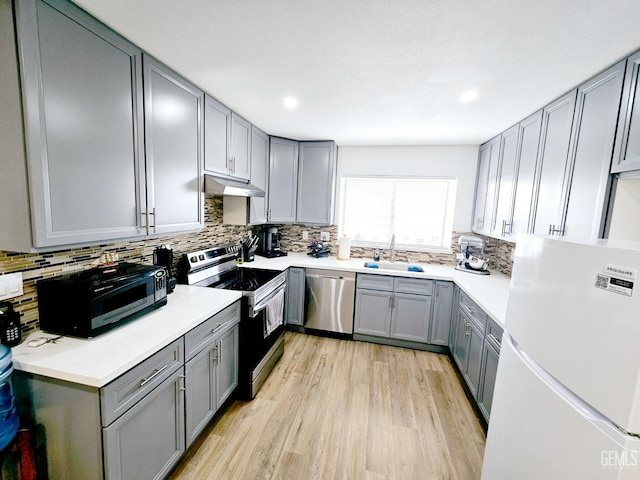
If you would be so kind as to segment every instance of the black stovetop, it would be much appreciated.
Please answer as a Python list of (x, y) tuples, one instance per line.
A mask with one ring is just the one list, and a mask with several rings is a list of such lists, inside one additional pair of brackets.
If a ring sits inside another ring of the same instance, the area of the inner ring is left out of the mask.
[(260, 269), (238, 268), (238, 269), (230, 273), (222, 279), (221, 283), (212, 286), (216, 288), (220, 288), (247, 292), (254, 291), (264, 285), (277, 276), (282, 272), (272, 270)]

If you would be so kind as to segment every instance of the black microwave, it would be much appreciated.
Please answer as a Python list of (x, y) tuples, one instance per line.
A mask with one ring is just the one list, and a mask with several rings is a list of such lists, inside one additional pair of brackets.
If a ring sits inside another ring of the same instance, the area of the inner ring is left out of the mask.
[(94, 268), (46, 279), (37, 282), (40, 328), (44, 331), (57, 334), (87, 338), (95, 336), (167, 304), (167, 285), (166, 270), (162, 267), (130, 263), (125, 262), (107, 267)]

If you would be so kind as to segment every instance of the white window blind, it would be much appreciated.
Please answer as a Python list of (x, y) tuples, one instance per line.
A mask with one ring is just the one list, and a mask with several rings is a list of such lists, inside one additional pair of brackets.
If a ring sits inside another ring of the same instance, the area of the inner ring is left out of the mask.
[(396, 248), (401, 249), (424, 251), (450, 251), (457, 181), (455, 178), (399, 178), (377, 177), (343, 177), (342, 182), (342, 196), (339, 229), (339, 236), (346, 235), (350, 237), (353, 245), (384, 248), (388, 248), (393, 233), (396, 238)]

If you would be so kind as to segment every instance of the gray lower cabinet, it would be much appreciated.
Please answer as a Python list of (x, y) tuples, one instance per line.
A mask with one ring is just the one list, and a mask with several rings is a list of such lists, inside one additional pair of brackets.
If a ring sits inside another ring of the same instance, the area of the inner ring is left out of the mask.
[(234, 390), (238, 383), (238, 363), (239, 333), (238, 318), (236, 317), (218, 331), (223, 333), (212, 335), (206, 347), (185, 364), (186, 387), (186, 446), (189, 447), (195, 440)]
[[(149, 233), (160, 234), (201, 229), (204, 225), (204, 205), (202, 167), (203, 150), (202, 133), (202, 110), (204, 102), (204, 93), (163, 65), (145, 54), (143, 59), (145, 79), (144, 85), (146, 173), (146, 212), (143, 213)], [(175, 113), (176, 109), (182, 113), (178, 117)]]
[(304, 325), (305, 305), (305, 269), (298, 267), (292, 267), (288, 269), (287, 280), (286, 303), (285, 319), (287, 325), (294, 325), (302, 327)]
[(336, 176), (336, 146), (334, 141), (318, 141), (316, 142), (300, 142), (299, 147), (298, 181), (296, 215), (296, 223), (329, 225), (333, 224), (334, 212), (334, 195)]
[(640, 52), (637, 52), (627, 59), (626, 71), (624, 81), (624, 85), (616, 138), (616, 146), (611, 171), (613, 173), (636, 170), (640, 170), (640, 56)]
[(162, 479), (176, 463), (185, 451), (185, 438), (184, 431), (185, 405), (183, 391), (184, 367), (180, 368), (117, 420), (103, 430), (105, 478), (111, 480), (144, 479)]
[(455, 287), (454, 283), (446, 281), (435, 281), (435, 291), (429, 332), (428, 343), (438, 345), (447, 346), (449, 343), (453, 307), (454, 303), (454, 295)]
[[(447, 295), (442, 295), (443, 303), (435, 306), (433, 299), (434, 281), (428, 279), (397, 277), (368, 274), (358, 274), (357, 281), (354, 321), (354, 338), (358, 340), (374, 340), (368, 337), (383, 338), (400, 342), (411, 342), (404, 345), (430, 344), (431, 333), (435, 337), (444, 336), (445, 340), (433, 344), (446, 346), (449, 329), (450, 313), (447, 319)], [(438, 312), (440, 323), (435, 329), (431, 329), (432, 312)], [(446, 283), (453, 294), (453, 284), (449, 282), (442, 282), (444, 289)], [(451, 302), (448, 306), (450, 312)]]
[(501, 328), (478, 307), (464, 292), (460, 292), (455, 325), (451, 340), (451, 350), (452, 356), (481, 412), (487, 422), (489, 421), (496, 376), (501, 341), (503, 332)]
[(281, 138), (271, 137), (270, 142), (270, 153), (268, 198), (267, 221), (273, 223), (296, 223), (296, 209), (298, 166), (298, 142)]
[(98, 388), (15, 371), (16, 391), (20, 393), (17, 401), (21, 417), (43, 426), (47, 451), (47, 477), (53, 480), (73, 478), (150, 480), (164, 477), (235, 389), (238, 381), (238, 353), (240, 302), (235, 302), (103, 387)]
[(266, 223), (267, 216), (268, 178), (269, 156), (269, 136), (253, 125), (251, 128), (251, 154), (250, 159), (251, 163), (250, 170), (250, 182), (257, 187), (265, 191), (266, 197), (249, 197), (249, 223), (253, 225)]

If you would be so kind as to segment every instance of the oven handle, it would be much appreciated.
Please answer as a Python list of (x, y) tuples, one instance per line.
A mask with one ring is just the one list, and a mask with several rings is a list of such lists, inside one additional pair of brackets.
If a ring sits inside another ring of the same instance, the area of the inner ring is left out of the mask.
[(274, 291), (274, 292), (261, 302), (259, 306), (251, 308), (249, 313), (251, 318), (253, 318), (261, 311), (266, 308), (268, 302), (273, 298), (281, 291), (286, 290), (286, 282)]

